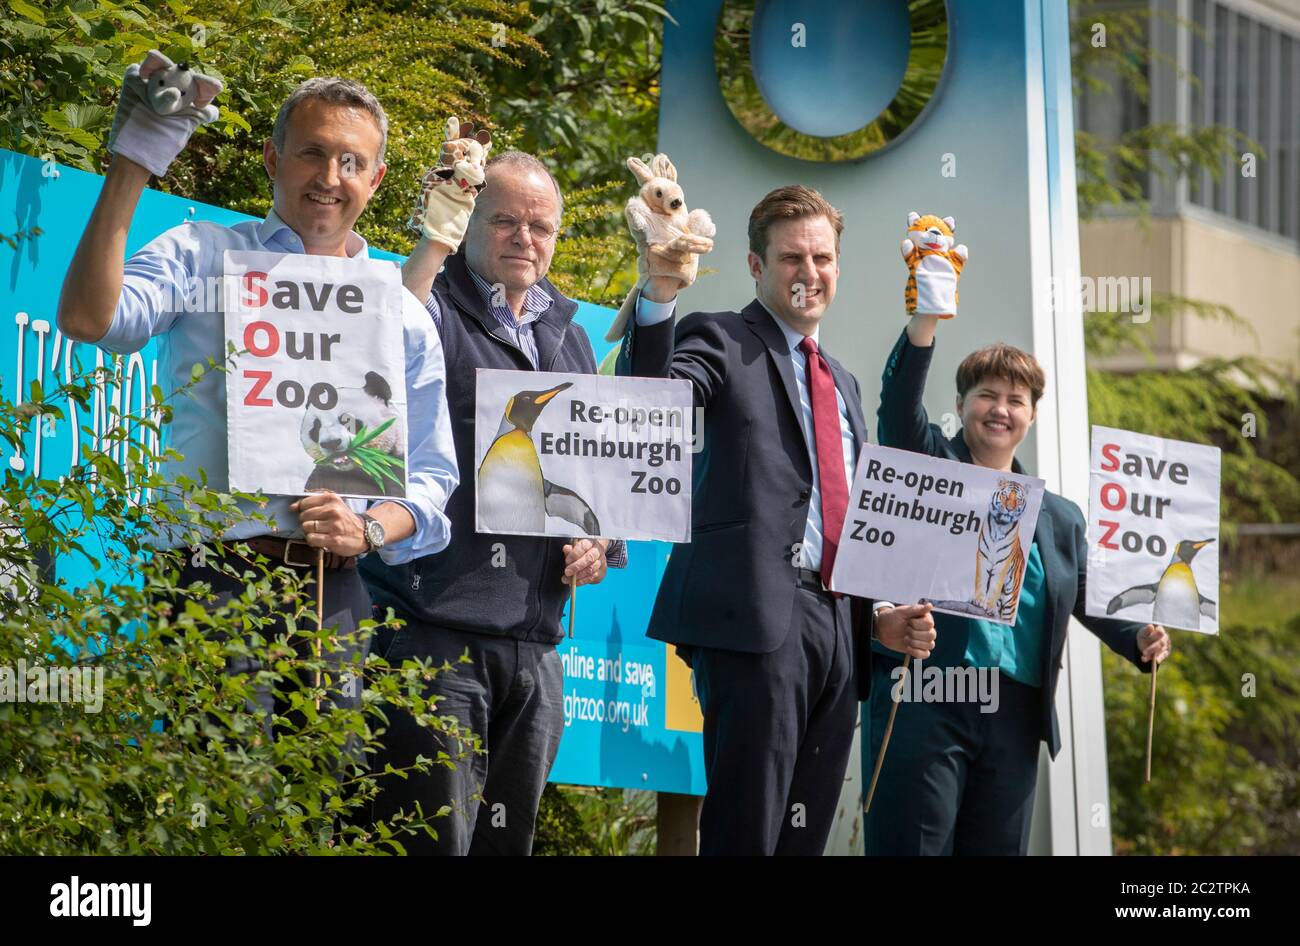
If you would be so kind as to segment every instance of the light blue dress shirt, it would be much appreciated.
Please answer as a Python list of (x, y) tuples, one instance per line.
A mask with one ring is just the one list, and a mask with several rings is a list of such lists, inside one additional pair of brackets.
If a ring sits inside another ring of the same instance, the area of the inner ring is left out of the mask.
[[(97, 345), (113, 353), (136, 352), (157, 335), (159, 379), (166, 395), (190, 382), (192, 365), (225, 357), (225, 328), (219, 300), (207, 287), (220, 284), (225, 250), (304, 253), (303, 241), (273, 211), (262, 221), (245, 221), (228, 228), (207, 222), (185, 223), (160, 235), (125, 262), (122, 290), (110, 329)], [(399, 501), (415, 518), (415, 533), (403, 540), (387, 544), (378, 554), (385, 563), (398, 564), (444, 549), (451, 534), (444, 507), (459, 478), (445, 392), (445, 369), (441, 342), (416, 298), (403, 289), (403, 329), (406, 358), (406, 393), (408, 416), (408, 497)], [(166, 430), (167, 446), (183, 455), (181, 461), (163, 461), (160, 471), (170, 483), (183, 475), (197, 481), (203, 469), (211, 490), (228, 490), (228, 467), (225, 375), (211, 370), (183, 396), (174, 400), (173, 421)], [(260, 511), (274, 521), (273, 535), (303, 538), (298, 516), (288, 508), (297, 497), (271, 496)], [(222, 534), (229, 541), (268, 533), (266, 524), (247, 519)], [(351, 258), (368, 258), (367, 241), (352, 232), (345, 248)], [(349, 506), (359, 513), (379, 501), (349, 500)], [(181, 544), (176, 537), (159, 537), (163, 547)], [(199, 291), (195, 305), (176, 301), (191, 297)], [(255, 507), (241, 501), (241, 507), (251, 512)]]
[[(809, 511), (798, 566), (816, 571), (821, 568), (823, 537), (823, 521), (821, 505), (819, 468), (807, 374), (807, 357), (798, 347), (804, 336), (787, 325), (764, 305), (764, 308), (780, 329), (787, 342), (800, 404), (800, 423), (808, 449), (812, 472), (812, 485), (809, 503)], [(854, 440), (843, 395), (836, 387), (836, 391), (846, 483), (851, 487), (853, 479)], [(656, 303), (640, 295), (637, 302), (636, 319), (638, 325), (653, 325), (672, 317), (676, 302)], [(819, 339), (819, 330), (815, 330), (812, 337), (816, 343)]]

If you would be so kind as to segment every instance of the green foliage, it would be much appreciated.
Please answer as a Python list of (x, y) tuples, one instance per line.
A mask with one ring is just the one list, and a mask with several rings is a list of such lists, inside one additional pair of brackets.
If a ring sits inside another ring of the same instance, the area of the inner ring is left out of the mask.
[(124, 69), (153, 47), (223, 79), (219, 122), (198, 132), (156, 187), (253, 216), (265, 216), (272, 204), (262, 153), (280, 104), (297, 83), (313, 75), (339, 75), (365, 83), (384, 105), (390, 120), (386, 177), (357, 225), (370, 244), (402, 253), (411, 250), (415, 236), (404, 227), (425, 169), (437, 163), (444, 119), (451, 114), (493, 127), (495, 152), (514, 146), (536, 152), (549, 162), (567, 195), (563, 237), (558, 246), (551, 276), (561, 290), (595, 302), (617, 305), (634, 279), (634, 250), (622, 221), (621, 204), (630, 186), (622, 159), (655, 147), (659, 65), (657, 52), (662, 7), (647, 0), (536, 0), (528, 5), (484, 0), (353, 2), (344, 11), (321, 0), (218, 0), (200, 5), (177, 0), (162, 7), (97, 0), (31, 0), (0, 19), (1, 146), (96, 172), (107, 168), (105, 149)]
[[(137, 854), (400, 853), (411, 833), (435, 831), (446, 810), (405, 813), (373, 825), (368, 816), (377, 785), (365, 762), (386, 725), (383, 706), (402, 706), (456, 749), (417, 762), (397, 775), (456, 762), (481, 746), (421, 695), (427, 680), (449, 668), (408, 661), (395, 668), (376, 658), (345, 668), (353, 683), (331, 679), (326, 654), (355, 641), (316, 630), (314, 600), (301, 573), (263, 560), (241, 545), (226, 546), (237, 558), (243, 593), (221, 600), (206, 582), (181, 585), (179, 565), (205, 537), (251, 515), (235, 503), (255, 496), (218, 493), (184, 480), (168, 484), (157, 472), (158, 453), (150, 448), (172, 410), (163, 402), (156, 417), (109, 412), (109, 429), (98, 439), (90, 426), (82, 429), (81, 463), (59, 481), (6, 471), (0, 490), (0, 661), (0, 729), (0, 850), (7, 854)], [(24, 425), (44, 415), (62, 416), (69, 397), (85, 410), (93, 396), (95, 380), (83, 376), (45, 396), (37, 383), (22, 405), (0, 399), (0, 443), (20, 448)], [(55, 561), (89, 560), (97, 577), (81, 588), (45, 571)], [(363, 686), (361, 707), (344, 709), (317, 702), (344, 686)], [(56, 690), (42, 682), (77, 672), (80, 699), (56, 701)], [(270, 721), (252, 700), (261, 691), (274, 693), (291, 711)], [(156, 534), (176, 535), (187, 546), (170, 553), (153, 552), (147, 541)], [(270, 608), (288, 617), (285, 631), (270, 629)], [(364, 620), (361, 635), (380, 626)]]
[[(1155, 854), (1295, 853), (1300, 847), (1300, 691), (1294, 677), (1300, 650), (1300, 617), (1276, 588), (1280, 576), (1232, 569), (1232, 554), (1225, 550), (1218, 637), (1175, 631), (1175, 654), (1160, 670), (1151, 784), (1143, 782), (1149, 680), (1107, 651), (1103, 656), (1113, 835), (1116, 853)], [(1295, 423), (1298, 405), (1294, 380), (1263, 358), (1206, 359), (1188, 370), (1120, 374), (1088, 369), (1089, 421), (1176, 439), (1218, 444), (1223, 450), (1221, 517), (1230, 536), (1233, 523), (1300, 520), (1300, 480), (1284, 437), (1269, 436), (1270, 415), (1279, 419), (1284, 430)], [(1134, 210), (1140, 222), (1147, 212), (1144, 184), (1151, 172), (1167, 178), (1206, 169), (1218, 180), (1226, 158), (1253, 144), (1235, 130), (1218, 127), (1194, 129), (1147, 123), (1110, 142), (1082, 132), (1076, 134), (1079, 210), (1084, 219), (1111, 205)], [(1075, 92), (1114, 94), (1121, 86), (1145, 103), (1153, 54), (1147, 42), (1150, 17), (1166, 15), (1095, 0), (1072, 0)], [(1250, 324), (1225, 306), (1163, 294), (1147, 301), (1152, 322), (1139, 326), (1129, 315), (1093, 313), (1084, 320), (1085, 339), (1090, 359), (1124, 350), (1149, 353), (1152, 327), (1177, 315), (1226, 321), (1246, 333)], [(1269, 603), (1265, 607), (1240, 608), (1248, 590)], [(1106, 44), (1095, 47), (1091, 41), (1096, 23), (1105, 26)], [(1244, 674), (1254, 675), (1255, 695), (1248, 695)], [(1195, 27), (1175, 17), (1170, 20), (1185, 29)]]
[(1106, 714), (1115, 852), (1147, 854), (1291, 854), (1300, 848), (1300, 691), (1294, 670), (1300, 660), (1300, 616), (1294, 616), (1282, 627), (1234, 625), (1224, 627), (1219, 638), (1187, 633), (1179, 634), (1177, 659), (1165, 663), (1159, 673), (1151, 784), (1143, 782), (1149, 678), (1133, 674), (1118, 657), (1104, 651)]
[(628, 181), (624, 158), (654, 150), (656, 144), (662, 19), (668, 15), (661, 4), (649, 0), (532, 0), (523, 6), (532, 20), (523, 27), (530, 43), (506, 43), (504, 56), (477, 57), (486, 86), (492, 90), (492, 116), (498, 127), (515, 130), (513, 145), (548, 160), (565, 194), (612, 180)]
[(548, 784), (539, 810), (534, 852), (538, 855), (580, 855), (603, 856), (654, 855), (656, 846), (656, 792), (610, 788), (563, 788)]
[(103, 0), (28, 0), (11, 6), (15, 15), (0, 16), (0, 146), (37, 156), (50, 155), (62, 163), (88, 170), (100, 170), (124, 69), (154, 47), (176, 61), (186, 61), (224, 80), (229, 90), (220, 100), (222, 115), (213, 126), (200, 130), (184, 161), (168, 176), (169, 185), (197, 197), (192, 186), (207, 177), (219, 140), (250, 129), (250, 122), (273, 112), (295, 80), (293, 76), (264, 68), (263, 51), (298, 34), (310, 14), (324, 6), (317, 0), (208, 0), (202, 4), (173, 0), (165, 5)]

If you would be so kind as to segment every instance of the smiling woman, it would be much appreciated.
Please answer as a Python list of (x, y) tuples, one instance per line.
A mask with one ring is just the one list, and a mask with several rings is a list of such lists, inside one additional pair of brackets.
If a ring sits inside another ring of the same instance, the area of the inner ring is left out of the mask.
[[(1004, 343), (998, 343), (975, 351), (964, 359), (957, 371), (957, 410), (962, 421), (967, 443), (977, 464), (1010, 471), (1015, 452), (1026, 436), (1036, 417), (1036, 405), (1045, 390), (1045, 376), (1042, 368), (1031, 355)], [(915, 319), (933, 319), (935, 316), (919, 316)]]
[[(894, 720), (896, 738), (909, 747), (905, 760), (893, 759), (866, 820), (867, 848), (871, 854), (1026, 854), (1041, 742), (1055, 758), (1062, 744), (1055, 706), (1068, 625), (1072, 615), (1122, 657), (1146, 672), (1170, 654), (1170, 639), (1164, 628), (1087, 615), (1086, 524), (1082, 513), (1071, 501), (1046, 490), (1032, 535), (1024, 542), (1015, 528), (1025, 507), (1010, 480), (1001, 485), (981, 522), (973, 618), (940, 613), (934, 621), (939, 640), (927, 664), (932, 667), (963, 667), (999, 678), (1001, 706), (986, 717), (971, 703), (921, 703), (891, 717), (887, 693), (897, 661), (881, 650), (873, 658), (873, 698), (869, 723), (873, 755), (881, 751), (888, 719)], [(1045, 373), (1032, 355), (1001, 342), (975, 351), (963, 360), (957, 372), (957, 406), (963, 425), (952, 437), (930, 422), (922, 402), (940, 314), (915, 314), (887, 360), (881, 389), (879, 443), (942, 459), (1024, 474), (1014, 454), (1033, 423), (1045, 386)], [(996, 623), (979, 614), (1009, 616), (1006, 603), (1014, 601), (1014, 624)], [(925, 772), (953, 772), (951, 779), (929, 780)]]

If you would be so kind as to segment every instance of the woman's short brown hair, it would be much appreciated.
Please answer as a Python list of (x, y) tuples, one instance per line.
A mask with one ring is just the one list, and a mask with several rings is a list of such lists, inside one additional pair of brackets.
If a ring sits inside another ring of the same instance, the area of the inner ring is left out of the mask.
[(762, 198), (752, 211), (748, 223), (749, 249), (764, 260), (769, 241), (769, 229), (775, 223), (815, 216), (825, 216), (835, 231), (836, 249), (838, 253), (843, 223), (842, 214), (827, 201), (818, 191), (803, 185), (789, 185), (775, 189)]
[(1000, 342), (974, 351), (962, 361), (957, 370), (956, 383), (959, 396), (964, 398), (967, 392), (987, 377), (999, 378), (1027, 387), (1031, 393), (1031, 406), (1035, 406), (1045, 391), (1045, 374), (1041, 366), (1032, 355), (1011, 345)]

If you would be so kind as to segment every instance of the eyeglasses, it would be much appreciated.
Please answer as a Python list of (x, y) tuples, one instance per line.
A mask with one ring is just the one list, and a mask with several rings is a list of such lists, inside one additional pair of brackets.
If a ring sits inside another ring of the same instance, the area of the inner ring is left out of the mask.
[(496, 215), (490, 219), (489, 224), (498, 235), (503, 237), (512, 235), (522, 229), (527, 230), (533, 239), (541, 243), (546, 243), (556, 237), (558, 230), (550, 224), (543, 221), (523, 222), (512, 216), (506, 215)]

